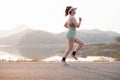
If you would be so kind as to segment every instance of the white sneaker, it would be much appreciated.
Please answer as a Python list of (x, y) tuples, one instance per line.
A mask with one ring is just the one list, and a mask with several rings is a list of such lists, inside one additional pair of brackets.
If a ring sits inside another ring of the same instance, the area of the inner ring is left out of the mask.
[(69, 64), (62, 60), (61, 59), (61, 63), (65, 66), (68, 66)]
[(75, 60), (79, 60), (78, 59), (75, 55), (71, 54), (71, 55)]

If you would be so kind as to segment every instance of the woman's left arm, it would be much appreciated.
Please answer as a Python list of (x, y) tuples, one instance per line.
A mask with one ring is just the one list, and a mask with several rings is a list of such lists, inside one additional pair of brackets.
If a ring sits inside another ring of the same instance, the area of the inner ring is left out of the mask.
[(79, 21), (78, 24), (76, 20), (73, 16), (72, 19), (72, 21), (77, 28), (79, 28), (81, 24), (82, 18), (79, 17)]

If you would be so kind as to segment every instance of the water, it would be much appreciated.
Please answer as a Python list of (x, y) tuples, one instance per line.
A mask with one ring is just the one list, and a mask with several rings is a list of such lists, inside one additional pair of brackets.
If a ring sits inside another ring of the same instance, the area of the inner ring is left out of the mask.
[(39, 45), (34, 45), (30, 46), (32, 45), (17, 46), (2, 45), (0, 45), (0, 51), (6, 52), (6, 53), (10, 54), (19, 55), (29, 58), (38, 58), (42, 59), (47, 58), (51, 56), (57, 55), (61, 56), (59, 55), (63, 55), (63, 53), (60, 53), (56, 51), (58, 50), (65, 49), (65, 46), (51, 45), (43, 45), (37, 46)]

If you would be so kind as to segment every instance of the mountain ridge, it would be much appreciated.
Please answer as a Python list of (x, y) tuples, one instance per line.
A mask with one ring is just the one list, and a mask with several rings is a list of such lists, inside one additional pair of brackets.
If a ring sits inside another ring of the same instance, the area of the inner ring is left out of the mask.
[[(66, 41), (66, 30), (65, 32), (57, 33), (58, 34), (48, 32), (41, 30), (37, 30), (27, 29), (25, 30), (24, 30), (18, 33), (8, 36), (1, 38), (0, 39), (0, 45), (12, 45), (14, 43), (18, 44), (22, 45), (20, 44), (25, 44), (29, 42), (29, 44), (33, 44), (32, 43), (36, 44), (40, 43), (45, 44), (52, 44), (56, 43), (55, 44), (59, 43), (63, 44), (62, 43), (64, 44)], [(120, 36), (120, 34), (112, 31), (104, 31), (98, 30), (94, 29), (96, 30), (77, 30), (77, 37), (78, 37), (84, 41), (86, 43), (103, 43), (110, 42), (114, 42), (115, 40), (114, 38), (118, 36)], [(24, 43), (21, 42), (23, 41)]]
[[(41, 30), (37, 30), (27, 29), (25, 30), (24, 30), (16, 34), (11, 35), (3, 38), (0, 38), (0, 45), (11, 45), (7, 48), (10, 49), (11, 49), (12, 53), (16, 54), (18, 52), (13, 52), (13, 47), (9, 47), (12, 46), (13, 46), (18, 49), (16, 50), (22, 55), (29, 58), (29, 57), (32, 58), (36, 57), (39, 58), (45, 58), (50, 56), (53, 55), (57, 54), (58, 55), (62, 55), (62, 54), (57, 52), (58, 50), (65, 49), (67, 44), (66, 41), (67, 40), (66, 37), (66, 33), (67, 31), (55, 34), (53, 33), (48, 32)], [(116, 42), (114, 38), (118, 36), (120, 36), (120, 34), (112, 32), (108, 32), (99, 30), (98, 31), (94, 30), (88, 30), (84, 31), (80, 30), (77, 30), (77, 37), (84, 41), (85, 44), (89, 44), (98, 43), (96, 44)], [(94, 50), (93, 52), (95, 52)]]

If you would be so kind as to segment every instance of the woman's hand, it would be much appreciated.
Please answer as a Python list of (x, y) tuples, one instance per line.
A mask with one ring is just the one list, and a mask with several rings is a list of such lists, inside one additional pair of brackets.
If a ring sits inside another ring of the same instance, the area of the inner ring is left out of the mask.
[(79, 17), (79, 21), (83, 20), (81, 19), (83, 18)]

